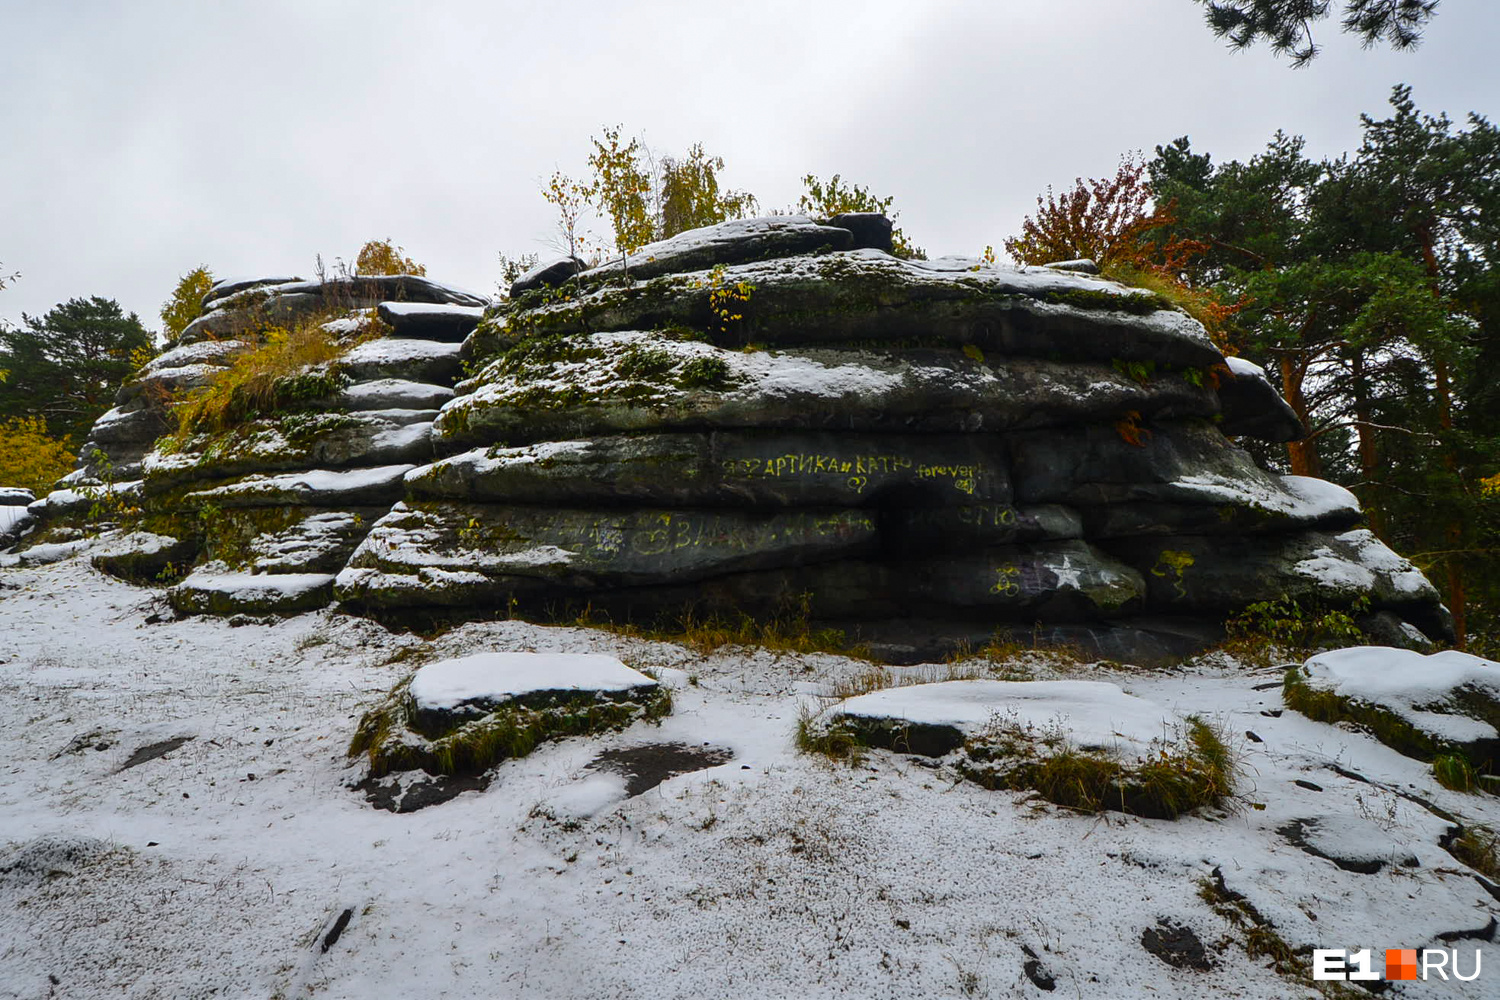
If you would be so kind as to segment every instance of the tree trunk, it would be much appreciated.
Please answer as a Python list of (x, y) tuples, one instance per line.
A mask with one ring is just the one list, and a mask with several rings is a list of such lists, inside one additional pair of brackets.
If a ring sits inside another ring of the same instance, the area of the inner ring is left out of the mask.
[[(1309, 428), (1308, 404), (1303, 391), (1304, 370), (1301, 364), (1295, 361), (1291, 352), (1281, 354), (1280, 365), (1283, 382), (1283, 395), (1305, 428)], [(1289, 441), (1287, 447), (1292, 474), (1302, 476), (1321, 478), (1321, 467), (1314, 440)]]
[[(1467, 645), (1466, 614), (1466, 589), (1463, 568), (1457, 554), (1463, 547), (1463, 523), (1455, 513), (1446, 524), (1445, 537), (1450, 554), (1447, 558), (1447, 574), (1449, 595), (1449, 609), (1453, 616), (1456, 648), (1463, 650)], [(1434, 378), (1440, 428), (1446, 434), (1453, 429), (1451, 385), (1446, 361), (1440, 356), (1434, 356)], [(1440, 271), (1431, 230), (1420, 231), (1424, 261), (1434, 296), (1441, 298)], [(1457, 461), (1451, 445), (1445, 445), (1443, 458), (1445, 469), (1457, 479), (1459, 475)]]
[(1371, 418), (1369, 394), (1366, 383), (1363, 354), (1356, 350), (1351, 357), (1351, 371), (1359, 457), (1364, 484), (1362, 501), (1370, 530), (1383, 541), (1388, 541), (1384, 513), (1378, 502), (1376, 482), (1379, 474), (1379, 457), (1374, 428), (1370, 426)]

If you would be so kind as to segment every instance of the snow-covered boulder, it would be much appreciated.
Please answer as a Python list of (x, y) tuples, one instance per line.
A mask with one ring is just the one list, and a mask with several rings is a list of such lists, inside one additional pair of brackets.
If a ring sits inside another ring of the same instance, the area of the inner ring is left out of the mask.
[(168, 590), (168, 600), (178, 613), (226, 615), (241, 614), (293, 614), (326, 606), (331, 599), (334, 577), (326, 574), (259, 574), (217, 571), (211, 566), (199, 569)]
[(1500, 663), (1450, 649), (1426, 655), (1412, 650), (1377, 646), (1362, 646), (1320, 653), (1286, 676), (1285, 696), (1288, 706), (1322, 722), (1351, 721), (1365, 726), (1378, 739), (1402, 753), (1428, 760), (1440, 755), (1461, 754), (1474, 768), (1493, 773), (1500, 769)]
[(30, 490), (14, 487), (0, 487), (0, 551), (15, 543), (34, 521), (28, 510), (29, 505), (35, 502), (35, 496)]
[(373, 802), (390, 801), (390, 772), (421, 770), (436, 776), (476, 777), (506, 759), (527, 755), (542, 741), (624, 728), (639, 719), (658, 721), (671, 710), (671, 695), (654, 679), (605, 654), (521, 652), (486, 652), (426, 664), (396, 687), (383, 702), (364, 715), (349, 749), (350, 757), (365, 757), (369, 774), (362, 786)]
[(1074, 680), (1038, 681), (957, 680), (886, 688), (842, 700), (801, 725), (800, 741), (805, 749), (846, 756), (860, 746), (885, 748), (901, 753), (945, 758), (959, 773), (988, 788), (1033, 792), (1059, 805), (1091, 811), (1109, 809), (1169, 819), (1199, 807), (1215, 804), (1232, 792), (1236, 777), (1235, 757), (1219, 733), (1201, 718), (1180, 716), (1162, 706), (1128, 694), (1112, 683)]

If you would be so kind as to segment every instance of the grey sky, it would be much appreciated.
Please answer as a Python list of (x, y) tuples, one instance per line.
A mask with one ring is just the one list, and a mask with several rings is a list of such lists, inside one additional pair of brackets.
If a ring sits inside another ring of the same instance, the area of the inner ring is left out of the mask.
[(1219, 160), (1253, 154), (1277, 128), (1305, 135), (1314, 155), (1334, 154), (1357, 145), (1359, 112), (1384, 113), (1391, 84), (1409, 82), (1423, 111), (1500, 115), (1499, 3), (1447, 0), (1417, 52), (1366, 51), (1327, 22), (1318, 36), (1326, 50), (1310, 68), (1294, 72), (1264, 49), (1233, 54), (1208, 32), (1191, 0), (908, 0), (612, 3), (328, 2), (321, 0), (185, 3), (0, 0), (0, 273), (24, 272), (0, 297), (0, 318), (16, 322), (73, 295), (113, 296), (151, 325), (179, 275), (201, 261), (220, 275), (311, 272), (315, 253), (350, 258), (367, 238), (390, 237), (427, 265), (431, 276), (488, 294), (498, 279), (497, 251), (546, 253), (554, 221), (537, 188), (554, 167), (581, 175), (590, 135), (615, 122), (671, 153), (697, 140), (727, 160), (726, 183), (756, 193), (766, 207), (792, 204), (804, 173), (837, 173), (895, 198), (906, 231), (931, 253), (975, 253), (1013, 233), (1044, 187), (1112, 173), (1120, 154), (1187, 134)]

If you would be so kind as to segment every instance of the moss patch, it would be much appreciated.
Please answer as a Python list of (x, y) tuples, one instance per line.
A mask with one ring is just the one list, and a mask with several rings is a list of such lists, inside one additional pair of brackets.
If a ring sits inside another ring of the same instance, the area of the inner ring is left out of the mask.
[(1460, 753), (1458, 749), (1417, 728), (1397, 714), (1377, 705), (1316, 688), (1308, 684), (1299, 667), (1286, 671), (1283, 684), (1283, 698), (1285, 705), (1315, 721), (1332, 724), (1342, 722), (1351, 723), (1363, 727), (1382, 743), (1404, 755), (1425, 761), (1433, 761), (1438, 755)]
[(421, 770), (433, 775), (476, 775), (506, 759), (525, 756), (543, 741), (622, 729), (637, 719), (657, 722), (671, 712), (672, 696), (664, 685), (637, 700), (614, 700), (590, 694), (545, 697), (513, 701), (475, 719), (437, 726), (429, 719), (419, 720), (407, 679), (362, 717), (349, 748), (349, 757), (367, 757), (370, 777), (379, 778), (393, 771)]

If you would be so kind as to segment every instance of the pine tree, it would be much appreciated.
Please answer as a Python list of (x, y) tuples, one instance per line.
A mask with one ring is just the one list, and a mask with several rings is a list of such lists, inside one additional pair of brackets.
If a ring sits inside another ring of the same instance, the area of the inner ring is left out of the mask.
[[(1295, 67), (1305, 66), (1320, 51), (1311, 33), (1313, 24), (1329, 17), (1331, 0), (1195, 0), (1204, 7), (1207, 23), (1217, 36), (1228, 39), (1233, 48), (1243, 49), (1259, 42), (1269, 43), (1275, 53), (1291, 55)], [(1435, 13), (1439, 0), (1343, 0), (1341, 25), (1344, 31), (1358, 35), (1367, 49), (1383, 41), (1398, 50), (1412, 48), (1420, 42), (1422, 31)]]
[(0, 328), (0, 368), (8, 372), (4, 393), (0, 393), (0, 418), (41, 416), (53, 434), (82, 442), (94, 420), (111, 407), (120, 384), (151, 351), (152, 339), (135, 314), (125, 314), (116, 301), (98, 297), (69, 299), (37, 319), (23, 314), (23, 327)]

